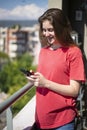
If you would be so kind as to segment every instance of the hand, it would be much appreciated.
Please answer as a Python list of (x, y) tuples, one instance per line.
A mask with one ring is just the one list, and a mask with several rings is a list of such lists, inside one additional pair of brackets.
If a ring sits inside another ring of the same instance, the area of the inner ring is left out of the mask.
[(35, 86), (44, 87), (45, 87), (46, 81), (47, 80), (41, 73), (37, 72), (35, 74), (35, 79), (36, 77), (34, 84)]
[(31, 82), (33, 82), (35, 86), (44, 87), (45, 87), (46, 80), (47, 80), (41, 73), (37, 72), (35, 74), (28, 77), (26, 78)]

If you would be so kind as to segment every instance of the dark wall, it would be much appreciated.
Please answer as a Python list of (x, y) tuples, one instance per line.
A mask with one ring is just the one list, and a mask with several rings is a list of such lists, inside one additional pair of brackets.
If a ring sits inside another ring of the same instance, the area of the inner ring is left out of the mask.
[[(68, 17), (71, 23), (72, 29), (76, 31), (78, 34), (78, 36), (79, 42), (83, 43), (79, 46), (82, 51), (83, 54), (84, 64), (86, 76), (86, 80), (87, 78), (87, 57), (85, 55), (83, 47), (84, 45), (83, 46), (84, 42), (84, 24), (86, 24), (87, 26), (87, 8), (86, 10), (85, 5), (87, 5), (87, 4), (87, 1), (83, 0), (85, 1), (82, 0), (63, 0), (62, 7), (62, 8), (64, 12)], [(82, 15), (82, 16), (81, 18), (81, 14), (76, 15), (76, 11), (77, 12), (80, 11), (81, 11)], [(79, 16), (80, 19), (79, 20), (77, 16)], [(85, 2), (86, 2), (85, 4), (84, 2)]]
[(71, 0), (73, 1), (69, 0), (65, 0), (67, 1), (63, 0), (62, 9), (63, 9), (65, 13), (68, 17), (71, 23), (72, 29), (76, 31), (78, 34), (78, 39), (79, 43), (83, 43), (80, 45), (81, 50), (83, 51), (84, 36), (84, 22), (85, 18), (84, 15), (85, 13), (83, 5), (83, 0)]

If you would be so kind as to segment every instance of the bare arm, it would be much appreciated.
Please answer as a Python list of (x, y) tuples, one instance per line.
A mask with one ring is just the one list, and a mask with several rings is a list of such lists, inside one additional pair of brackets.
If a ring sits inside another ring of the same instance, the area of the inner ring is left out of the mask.
[(79, 92), (80, 84), (79, 82), (74, 80), (70, 80), (70, 85), (64, 85), (60, 84), (47, 80), (46, 81), (45, 87), (60, 94), (63, 95), (68, 96), (77, 97)]
[(70, 85), (65, 85), (57, 83), (54, 82), (46, 79), (42, 74), (37, 72), (38, 73), (34, 73), (36, 74), (31, 76), (32, 77), (27, 77), (30, 81), (34, 82), (35, 87), (36, 86), (43, 87), (44, 85), (44, 87), (49, 89), (53, 91), (62, 95), (67, 96), (77, 97), (79, 92), (80, 86), (80, 82), (74, 80), (70, 80)]

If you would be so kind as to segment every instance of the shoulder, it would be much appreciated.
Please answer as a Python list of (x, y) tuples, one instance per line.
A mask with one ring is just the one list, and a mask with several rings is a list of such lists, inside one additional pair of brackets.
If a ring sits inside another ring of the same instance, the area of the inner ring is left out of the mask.
[(76, 46), (71, 46), (73, 47), (69, 47), (68, 52), (69, 57), (70, 56), (77, 57), (82, 56), (82, 53), (80, 48)]
[(81, 52), (81, 49), (77, 46), (70, 46), (69, 49), (69, 51), (74, 52)]
[[(66, 59), (70, 61), (80, 60), (83, 59), (83, 55), (82, 55), (81, 49), (78, 46), (70, 46), (70, 47), (66, 48), (64, 51), (66, 52)], [(66, 51), (65, 50), (66, 50)]]
[(48, 51), (48, 49), (43, 47), (43, 48), (40, 49), (40, 51), (39, 56), (46, 55)]
[(48, 47), (42, 47), (40, 50), (40, 52), (44, 52), (49, 50)]

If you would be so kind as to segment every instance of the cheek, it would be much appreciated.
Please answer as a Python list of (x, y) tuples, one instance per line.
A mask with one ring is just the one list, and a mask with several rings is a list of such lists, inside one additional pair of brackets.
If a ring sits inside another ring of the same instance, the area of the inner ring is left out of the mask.
[(45, 36), (45, 32), (43, 32), (43, 36)]
[(42, 34), (44, 36), (47, 34), (43, 31)]
[(50, 33), (55, 37), (55, 33), (54, 32)]

